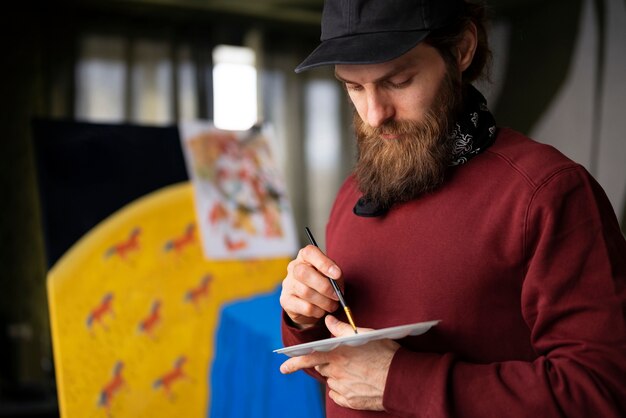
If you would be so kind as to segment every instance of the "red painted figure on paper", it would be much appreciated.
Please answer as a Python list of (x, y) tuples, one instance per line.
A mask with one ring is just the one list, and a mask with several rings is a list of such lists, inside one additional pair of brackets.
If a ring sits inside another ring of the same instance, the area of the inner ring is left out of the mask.
[(223, 220), (228, 220), (228, 215), (229, 215), (228, 211), (225, 207), (221, 202), (216, 202), (213, 206), (210, 211), (209, 216), (209, 221), (212, 226)]
[(229, 252), (234, 252), (246, 248), (248, 245), (246, 241), (242, 239), (236, 240), (231, 239), (227, 234), (224, 238), (224, 243)]

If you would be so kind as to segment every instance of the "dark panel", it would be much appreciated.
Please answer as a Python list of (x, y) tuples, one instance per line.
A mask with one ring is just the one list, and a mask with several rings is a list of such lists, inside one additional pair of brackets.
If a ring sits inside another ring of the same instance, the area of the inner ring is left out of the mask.
[(33, 123), (34, 139), (37, 158), (38, 174), (48, 266), (52, 266), (65, 251), (88, 231), (114, 212), (138, 198), (162, 187), (188, 180), (177, 127), (153, 127), (81, 123), (65, 121), (37, 120)]

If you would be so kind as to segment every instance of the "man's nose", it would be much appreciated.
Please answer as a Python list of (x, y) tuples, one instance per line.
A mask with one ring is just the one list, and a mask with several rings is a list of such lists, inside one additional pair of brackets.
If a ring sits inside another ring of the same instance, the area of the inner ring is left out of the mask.
[(367, 106), (367, 122), (371, 127), (376, 128), (382, 125), (394, 116), (394, 108), (390, 102), (385, 96), (384, 94), (377, 91), (373, 91), (368, 93)]

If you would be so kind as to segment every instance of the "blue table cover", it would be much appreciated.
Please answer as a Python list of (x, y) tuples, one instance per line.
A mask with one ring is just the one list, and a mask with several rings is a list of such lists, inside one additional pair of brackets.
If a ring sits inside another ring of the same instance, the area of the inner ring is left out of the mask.
[(281, 309), (279, 302), (280, 288), (276, 292), (227, 305), (222, 310), (217, 331), (215, 356), (211, 374), (211, 396), (209, 418), (278, 418), (283, 417), (322, 418), (324, 414), (321, 384), (301, 371), (289, 375), (282, 375), (279, 371), (280, 364), (288, 358), (284, 355), (273, 353), (272, 350), (282, 347), (280, 331)]

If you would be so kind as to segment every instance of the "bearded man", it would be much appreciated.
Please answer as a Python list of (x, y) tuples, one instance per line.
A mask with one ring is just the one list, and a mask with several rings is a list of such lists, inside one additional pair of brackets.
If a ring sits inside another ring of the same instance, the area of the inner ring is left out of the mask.
[(280, 299), (284, 311), (282, 327), (284, 344), (290, 345), (352, 334), (352, 328), (337, 311), (340, 306), (328, 276), (342, 285), (360, 332), (430, 320), (442, 321), (423, 336), (377, 340), (358, 347), (347, 346), (288, 359), (280, 368), (284, 374), (303, 369), (326, 383), (326, 409), (328, 417), (528, 417), (617, 417), (626, 416), (626, 246), (612, 208), (600, 186), (585, 169), (550, 147), (536, 142), (509, 128), (497, 128), (483, 96), (470, 84), (481, 75), (489, 56), (482, 6), (459, 0), (327, 0), (323, 9), (321, 45), (295, 70), (299, 72), (321, 65), (334, 65), (336, 77), (343, 83), (355, 109), (354, 123), (358, 142), (358, 162), (337, 195), (327, 227), (327, 255), (310, 244), (289, 264)]

